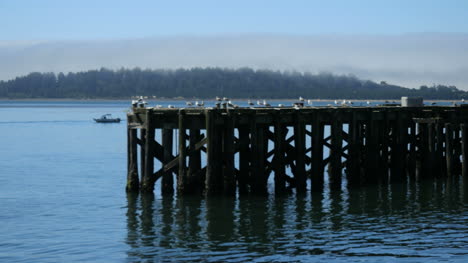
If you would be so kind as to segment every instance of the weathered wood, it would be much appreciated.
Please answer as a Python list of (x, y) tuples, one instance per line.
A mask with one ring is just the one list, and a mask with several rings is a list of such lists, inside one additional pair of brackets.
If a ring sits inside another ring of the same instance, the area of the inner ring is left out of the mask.
[(154, 188), (155, 178), (153, 177), (154, 167), (154, 149), (155, 131), (153, 125), (152, 116), (152, 112), (153, 111), (149, 110), (146, 116), (146, 133), (144, 143), (144, 153), (145, 153), (143, 157), (144, 169), (143, 177), (141, 183), (141, 192), (153, 192)]
[(201, 138), (201, 134), (199, 129), (190, 129), (189, 140), (189, 150), (187, 154), (188, 156), (187, 186), (186, 184), (187, 189), (188, 187), (187, 191), (191, 193), (201, 193), (204, 188), (202, 183), (203, 179), (200, 173), (201, 167), (201, 156), (200, 147), (197, 151), (197, 145), (199, 145)]
[(186, 141), (187, 137), (186, 133), (185, 114), (186, 113), (182, 110), (179, 111), (178, 119), (179, 123), (178, 128), (178, 153), (179, 151), (178, 158), (178, 167), (177, 186), (177, 192), (183, 194), (189, 191), (188, 186), (187, 170), (186, 159), (187, 154), (186, 151)]
[(128, 172), (127, 177), (126, 192), (135, 192), (139, 191), (139, 186), (140, 182), (139, 181), (138, 168), (137, 147), (137, 143), (136, 139), (137, 135), (137, 130), (127, 127), (127, 170)]
[(468, 177), (468, 155), (467, 157), (468, 151), (468, 134), (467, 125), (466, 123), (462, 123), (461, 125), (460, 123), (461, 137), (461, 150), (462, 170), (462, 175), (464, 179), (465, 182)]
[(222, 189), (220, 177), (221, 177), (221, 172), (219, 168), (221, 160), (219, 154), (219, 133), (216, 128), (216, 116), (214, 110), (205, 110), (206, 127), (207, 147), (207, 159), (205, 189), (207, 195), (215, 195), (221, 193)]
[[(296, 188), (298, 193), (306, 189), (306, 174), (312, 176), (311, 191), (323, 191), (323, 168), (329, 163), (330, 190), (341, 188), (342, 168), (345, 163), (348, 187), (354, 187), (366, 181), (370, 183), (386, 183), (390, 171), (392, 183), (405, 181), (403, 170), (407, 169), (411, 179), (416, 169), (420, 176), (434, 177), (447, 172), (451, 176), (461, 173), (466, 176), (466, 129), (465, 124), (468, 120), (468, 107), (429, 107), (419, 108), (361, 107), (283, 108), (217, 108), (159, 109), (138, 107), (128, 114), (127, 127), (127, 191), (152, 191), (156, 180), (162, 178), (161, 191), (164, 195), (173, 193), (173, 173), (177, 174), (179, 193), (184, 194), (205, 192), (209, 194), (223, 193), (233, 195), (236, 191), (236, 182), (240, 193), (266, 193), (268, 188), (268, 178), (271, 172), (275, 172), (275, 193), (285, 192), (287, 186)], [(173, 129), (179, 129), (177, 153), (173, 153)], [(201, 152), (207, 152), (206, 167), (201, 167)], [(330, 155), (323, 159), (323, 146), (330, 147)], [(161, 132), (163, 142), (158, 142), (155, 137), (156, 130)], [(330, 134), (324, 136), (324, 125), (331, 125)], [(155, 162), (159, 162), (160, 169), (154, 173)], [(201, 129), (206, 129), (206, 137), (201, 136)], [(270, 139), (275, 147), (268, 150)], [(239, 138), (235, 137), (235, 128), (239, 131)], [(306, 124), (312, 126), (310, 131), (306, 129)], [(141, 157), (137, 158), (139, 145)], [(240, 158), (233, 158), (238, 151)], [(309, 171), (305, 171), (308, 165), (312, 166)], [(417, 168), (413, 161), (418, 160)]]
[(295, 140), (294, 142), (296, 151), (295, 152), (296, 156), (295, 171), (294, 177), (295, 179), (296, 189), (297, 193), (302, 193), (306, 191), (306, 152), (305, 147), (306, 141), (306, 137), (305, 133), (306, 129), (304, 119), (301, 113), (297, 112), (295, 116), (294, 131), (294, 136)]
[(334, 117), (331, 127), (331, 146), (330, 151), (329, 174), (329, 185), (331, 190), (338, 190), (341, 188), (342, 166), (341, 155), (342, 157), (342, 141), (343, 143), (342, 134), (342, 123), (338, 116)]
[(360, 166), (359, 168), (360, 161), (359, 156), (360, 158), (359, 149), (360, 145), (359, 140), (359, 124), (355, 112), (353, 112), (350, 119), (348, 129), (348, 157), (346, 165), (346, 172), (348, 187), (352, 188), (360, 184)]
[(446, 173), (448, 177), (451, 177), (453, 173), (453, 152), (454, 154), (453, 147), (453, 140), (454, 136), (453, 131), (453, 125), (450, 123), (446, 123), (445, 126), (445, 131), (446, 137), (445, 146), (446, 166)]
[(140, 129), (140, 136), (139, 140), (137, 137), (137, 141), (140, 146), (140, 164), (141, 162), (140, 169), (140, 184), (142, 184), (145, 172), (145, 150), (146, 132), (146, 127), (145, 129), (144, 127)]
[(380, 178), (379, 169), (380, 151), (378, 143), (379, 139), (379, 135), (378, 130), (379, 121), (375, 119), (375, 115), (372, 111), (370, 114), (370, 120), (366, 123), (365, 130), (365, 139), (366, 143), (365, 148), (365, 159), (366, 165), (365, 182), (368, 184), (374, 184), (379, 182), (379, 176)]
[(249, 181), (250, 157), (250, 151), (249, 144), (250, 146), (249, 130), (247, 126), (239, 127), (239, 164), (238, 185), (240, 194), (246, 194), (249, 190)]
[(275, 183), (275, 194), (279, 194), (284, 193), (285, 189), (285, 175), (286, 177), (285, 170), (285, 144), (284, 146), (285, 140), (284, 128), (281, 124), (279, 120), (280, 116), (275, 117), (276, 120), (274, 128), (274, 159), (273, 159), (275, 175), (274, 179)]
[(223, 177), (224, 193), (227, 195), (234, 195), (236, 188), (236, 182), (234, 174), (234, 156), (235, 152), (234, 147), (234, 142), (235, 138), (234, 133), (234, 128), (235, 116), (228, 114), (224, 119), (225, 123), (223, 127), (223, 143), (222, 141), (223, 149), (223, 167), (222, 171), (223, 173)]
[[(162, 145), (164, 150), (162, 166), (163, 164), (163, 166), (170, 162), (172, 158), (173, 146), (173, 130), (171, 129), (162, 129)], [(164, 195), (172, 195), (174, 192), (174, 188), (173, 184), (174, 184), (173, 174), (171, 170), (167, 170), (169, 171), (164, 171), (164, 173), (162, 177), (161, 188), (161, 193)]]
[(256, 194), (263, 195), (267, 193), (266, 176), (266, 155), (265, 148), (269, 145), (265, 145), (265, 140), (267, 137), (266, 132), (266, 128), (256, 123), (257, 120), (256, 115), (252, 115), (250, 120), (251, 138), (251, 192)]
[(313, 115), (312, 130), (313, 135), (312, 138), (312, 159), (311, 176), (312, 180), (311, 181), (311, 188), (312, 192), (319, 192), (323, 190), (324, 184), (324, 173), (323, 175), (324, 170), (322, 165), (323, 157), (323, 144), (324, 128), (319, 115)]
[(445, 162), (443, 153), (444, 149), (444, 145), (445, 139), (443, 131), (444, 127), (442, 123), (438, 122), (436, 122), (435, 127), (436, 146), (435, 153), (435, 166), (434, 168), (436, 177), (441, 177), (444, 173), (445, 175)]

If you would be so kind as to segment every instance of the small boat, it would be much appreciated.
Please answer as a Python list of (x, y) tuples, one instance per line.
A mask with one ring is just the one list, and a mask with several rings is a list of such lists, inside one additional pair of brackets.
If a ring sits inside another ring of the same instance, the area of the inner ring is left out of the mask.
[(113, 118), (111, 114), (105, 114), (98, 118), (99, 119), (93, 118), (97, 123), (118, 123), (122, 120), (119, 118)]

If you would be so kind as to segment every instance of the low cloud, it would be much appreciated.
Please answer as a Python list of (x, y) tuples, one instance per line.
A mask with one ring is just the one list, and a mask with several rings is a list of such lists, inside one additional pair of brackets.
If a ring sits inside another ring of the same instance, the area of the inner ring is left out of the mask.
[(384, 36), (348, 35), (326, 35), (304, 36), (276, 35), (252, 35), (164, 37), (116, 40), (8, 42), (0, 42), (0, 79), (6, 80), (33, 72), (75, 72), (104, 67), (112, 69), (137, 67), (154, 69), (163, 68), (218, 67), (228, 68), (251, 67), (255, 69), (266, 69), (317, 73), (324, 72), (355, 75), (360, 78), (412, 87), (436, 84), (454, 85), (461, 89), (468, 90), (468, 34), (427, 34), (385, 35)]

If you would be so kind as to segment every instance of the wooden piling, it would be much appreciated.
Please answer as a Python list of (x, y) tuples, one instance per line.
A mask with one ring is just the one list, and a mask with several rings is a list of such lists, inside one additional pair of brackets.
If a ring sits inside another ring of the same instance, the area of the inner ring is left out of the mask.
[(296, 151), (295, 154), (296, 156), (295, 171), (294, 175), (297, 193), (302, 193), (306, 191), (306, 164), (305, 160), (306, 154), (306, 137), (305, 130), (306, 130), (304, 118), (300, 112), (296, 112), (294, 122), (295, 120), (294, 127), (294, 133), (295, 143), (294, 141)]
[(235, 138), (234, 133), (234, 128), (235, 116), (228, 114), (224, 119), (223, 134), (223, 143), (222, 141), (223, 149), (223, 167), (222, 171), (223, 173), (223, 177), (224, 193), (227, 195), (234, 195), (236, 190), (236, 182), (234, 172), (234, 156), (235, 152), (234, 147), (234, 142)]
[(338, 116), (334, 116), (334, 118), (331, 127), (331, 147), (330, 151), (329, 174), (329, 185), (331, 190), (337, 190), (341, 189), (342, 177), (342, 145), (343, 141), (342, 132), (342, 123)]
[(311, 177), (312, 179), (311, 184), (311, 188), (312, 192), (320, 192), (323, 190), (324, 182), (323, 173), (324, 171), (322, 163), (323, 159), (323, 144), (324, 128), (319, 115), (314, 113), (312, 123), (312, 164), (311, 173), (312, 171)]
[(249, 132), (249, 128), (245, 126), (241, 126), (243, 127), (239, 127), (239, 168), (238, 181), (239, 193), (242, 194), (248, 193), (249, 189), (249, 181), (250, 159), (250, 149), (249, 147), (250, 143)]
[(144, 143), (144, 157), (143, 155), (144, 171), (143, 176), (141, 184), (141, 192), (153, 192), (155, 180), (153, 175), (154, 169), (154, 146), (155, 132), (153, 124), (153, 111), (148, 109), (146, 116), (146, 120), (145, 125), (146, 133)]
[(453, 171), (453, 137), (454, 139), (453, 132), (453, 128), (451, 123), (446, 123), (445, 126), (445, 131), (446, 137), (445, 146), (446, 166), (446, 173), (448, 177), (452, 177)]
[(138, 169), (137, 146), (137, 130), (127, 127), (127, 170), (128, 172), (127, 177), (126, 192), (135, 192), (139, 191), (139, 180)]
[(360, 145), (359, 140), (359, 128), (360, 124), (358, 122), (357, 118), (357, 114), (358, 113), (354, 112), (351, 114), (351, 118), (349, 122), (348, 134), (348, 149), (347, 172), (346, 174), (347, 178), (348, 187), (352, 188), (360, 184), (360, 166), (359, 168), (360, 160), (360, 154), (359, 149)]
[[(173, 147), (173, 130), (171, 129), (162, 129), (162, 144), (164, 151), (163, 160), (162, 165), (164, 166), (168, 164), (172, 159)], [(164, 195), (172, 195), (174, 192), (174, 188), (173, 183), (174, 185), (173, 172), (170, 170), (166, 171), (165, 171), (162, 177), (161, 188), (161, 193)]]
[(178, 193), (183, 194), (188, 192), (187, 183), (187, 170), (186, 159), (187, 155), (186, 148), (186, 139), (187, 139), (185, 123), (185, 114), (184, 110), (179, 110), (178, 119), (178, 153), (179, 151), (178, 160), (178, 170), (177, 185), (177, 189)]
[(274, 141), (274, 156), (273, 163), (275, 175), (274, 179), (275, 183), (275, 194), (280, 194), (284, 193), (285, 189), (285, 153), (284, 149), (285, 145), (284, 139), (285, 135), (283, 126), (281, 124), (280, 120), (281, 116), (275, 115), (275, 119), (274, 132), (275, 136)]
[(461, 135), (461, 151), (462, 171), (462, 176), (465, 182), (468, 177), (468, 155), (467, 157), (468, 151), (468, 136), (467, 125), (466, 123), (462, 123), (461, 125), (460, 123)]
[(191, 190), (187, 190), (191, 193), (201, 193), (204, 188), (202, 182), (202, 178), (205, 176), (201, 174), (201, 154), (199, 149), (196, 149), (197, 145), (200, 141), (202, 139), (201, 134), (199, 129), (195, 129), (191, 128), (189, 135), (189, 146), (188, 161), (187, 182), (186, 186)]
[(214, 195), (222, 193), (222, 188), (221, 173), (220, 164), (221, 160), (219, 158), (220, 151), (218, 150), (219, 146), (220, 139), (217, 137), (221, 137), (219, 133), (216, 128), (216, 119), (217, 115), (215, 114), (214, 109), (206, 109), (205, 112), (206, 127), (207, 147), (207, 159), (205, 189), (207, 195)]

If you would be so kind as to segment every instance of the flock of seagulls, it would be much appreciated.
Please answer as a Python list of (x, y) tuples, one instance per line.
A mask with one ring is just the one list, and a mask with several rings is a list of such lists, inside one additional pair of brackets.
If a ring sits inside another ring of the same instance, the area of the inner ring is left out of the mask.
[[(229, 98), (225, 97), (220, 97), (216, 96), (215, 100), (216, 100), (215, 106), (218, 108), (239, 108), (239, 105), (233, 103)], [(145, 99), (149, 97), (141, 96), (136, 96), (132, 101), (132, 107), (145, 107), (149, 104)], [(299, 108), (304, 107), (305, 104), (309, 106), (313, 106), (313, 101), (310, 99), (306, 99), (301, 96), (298, 98), (300, 102), (293, 103), (293, 108)], [(355, 104), (353, 101), (344, 99), (345, 100), (334, 100), (334, 104), (326, 104), (330, 107), (343, 106), (351, 106)], [(271, 107), (271, 104), (266, 101), (265, 99), (261, 100), (257, 100), (256, 103), (253, 102), (249, 99), (246, 103), (251, 107), (256, 106)], [(188, 101), (184, 103), (188, 107), (204, 107), (206, 102), (202, 101)], [(358, 103), (359, 106), (365, 106), (363, 105), (371, 106), (372, 102), (368, 100), (367, 101)], [(176, 108), (176, 106), (172, 105), (167, 105), (166, 108)], [(164, 108), (164, 105), (156, 105), (155, 108)], [(285, 107), (285, 104), (278, 104), (278, 107)], [(459, 100), (462, 104), (466, 101), (464, 99)], [(431, 102), (430, 105), (436, 105), (436, 102)], [(453, 101), (452, 105), (457, 105), (457, 103)], [(388, 101), (385, 101), (385, 103), (391, 103)], [(396, 103), (395, 101), (390, 102), (392, 103)]]

